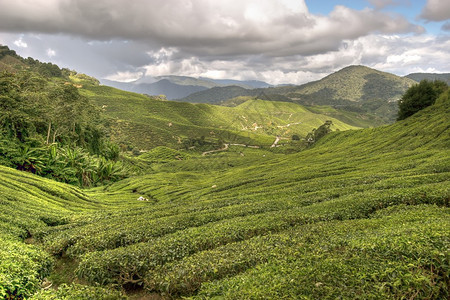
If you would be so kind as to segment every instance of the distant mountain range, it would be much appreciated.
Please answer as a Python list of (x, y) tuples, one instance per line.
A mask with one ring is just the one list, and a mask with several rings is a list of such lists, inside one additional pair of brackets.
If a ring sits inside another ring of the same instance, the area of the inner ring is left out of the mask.
[(419, 82), (422, 80), (440, 80), (446, 82), (449, 86), (450, 84), (450, 73), (413, 73), (406, 76), (405, 77), (409, 78), (418, 82)]
[(222, 87), (214, 87), (210, 89), (197, 92), (178, 100), (188, 102), (223, 104), (230, 103), (230, 99), (243, 96), (248, 96), (266, 100), (294, 102), (305, 105), (328, 105), (338, 108), (358, 112), (375, 114), (389, 122), (394, 121), (397, 110), (396, 102), (408, 88), (417, 82), (409, 78), (398, 76), (363, 66), (349, 66), (327, 76), (320, 80), (296, 86), (281, 86), (248, 90), (236, 86)]
[(272, 86), (266, 82), (253, 80), (243, 81), (228, 79), (212, 79), (204, 77), (198, 78), (183, 76), (176, 76), (170, 75), (168, 76), (148, 77), (144, 77), (132, 82), (121, 82), (104, 79), (101, 80), (102, 84), (118, 88), (124, 90), (143, 94), (154, 95), (165, 95), (170, 100), (178, 99), (186, 97), (194, 93), (207, 90), (211, 88), (229, 86), (237, 86), (244, 89), (264, 88)]
[(383, 72), (364, 66), (349, 66), (327, 76), (320, 80), (299, 85), (272, 86), (267, 83), (259, 81), (242, 81), (226, 79), (220, 80), (201, 77), (197, 78), (181, 76), (144, 77), (133, 82), (126, 83), (103, 80), (103, 84), (111, 86), (128, 91), (151, 95), (165, 95), (167, 99), (193, 103), (204, 103), (224, 105), (241, 102), (232, 100), (238, 97), (252, 97), (256, 99), (275, 101), (295, 102), (304, 105), (329, 105), (333, 107), (350, 111), (373, 114), (382, 118), (387, 122), (394, 121), (397, 110), (397, 102), (408, 88), (423, 79), (433, 80), (440, 79), (450, 84), (450, 74), (416, 73), (402, 77), (389, 73)]

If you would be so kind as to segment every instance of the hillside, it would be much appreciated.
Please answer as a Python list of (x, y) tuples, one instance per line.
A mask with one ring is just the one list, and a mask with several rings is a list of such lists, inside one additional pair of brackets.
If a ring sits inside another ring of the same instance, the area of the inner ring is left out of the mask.
[(450, 84), (450, 73), (440, 73), (442, 74), (434, 73), (413, 73), (408, 75), (404, 77), (406, 77), (413, 80), (417, 82), (419, 82), (422, 80), (428, 80), (432, 81), (436, 80), (440, 80), (446, 82), (449, 86)]
[(194, 93), (187, 96), (178, 100), (183, 102), (198, 103), (202, 103), (219, 104), (224, 101), (230, 99), (240, 96), (256, 96), (257, 92), (254, 90), (245, 89), (245, 88), (233, 85), (234, 86), (217, 87)]
[(182, 148), (185, 141), (203, 138), (214, 143), (219, 141), (233, 143), (262, 146), (271, 146), (278, 134), (289, 141), (293, 135), (304, 136), (313, 129), (318, 127), (327, 120), (331, 120), (334, 125), (333, 129), (345, 130), (360, 127), (366, 123), (359, 122), (357, 116), (347, 115), (348, 120), (344, 121), (322, 112), (309, 110), (300, 105), (293, 103), (252, 100), (236, 107), (227, 107), (204, 104), (196, 104), (168, 101), (123, 91), (105, 86), (86, 85), (79, 92), (96, 103), (110, 119), (111, 137), (114, 141), (124, 146), (143, 150), (147, 150), (157, 146), (167, 146), (175, 148)]
[[(262, 94), (269, 96), (274, 100), (285, 101), (294, 101), (306, 105), (328, 105), (349, 111), (356, 111), (360, 113), (365, 113), (380, 118), (385, 123), (390, 123), (394, 121), (397, 110), (397, 106), (396, 102), (407, 89), (416, 82), (408, 78), (404, 78), (388, 73), (383, 72), (363, 66), (350, 66), (329, 75), (322, 79), (317, 81), (298, 86), (293, 86), (273, 87), (264, 89), (242, 90), (233, 87), (214, 88), (207, 90), (198, 92), (179, 100), (191, 102), (216, 103), (240, 96), (250, 96), (257, 97)], [(214, 97), (215, 93), (219, 96)]]
[[(449, 132), (450, 95), (448, 91), (435, 104), (402, 121), (384, 127), (330, 133), (310, 149), (290, 155), (280, 154), (267, 150), (232, 146), (226, 151), (153, 165), (151, 172), (106, 186), (83, 191), (0, 166), (0, 175), (8, 180), (0, 181), (0, 217), (3, 253), (23, 247), (19, 261), (7, 255), (7, 266), (29, 272), (11, 273), (2, 259), (0, 279), (13, 275), (17, 282), (34, 282), (26, 292), (30, 294), (39, 289), (39, 283), (45, 275), (55, 286), (76, 280), (92, 286), (84, 288), (85, 295), (97, 293), (91, 299), (105, 299), (98, 290), (109, 284), (115, 284), (134, 299), (159, 295), (165, 299), (191, 296), (195, 299), (302, 298), (344, 298), (397, 299), (401, 298), (448, 299), (448, 249), (450, 245), (449, 220), (450, 137)], [(36, 299), (49, 299), (57, 294), (83, 292), (83, 286), (74, 285), (58, 291), (41, 291)], [(245, 110), (256, 110), (259, 102), (246, 103)], [(154, 159), (169, 150), (161, 149), (148, 155)], [(57, 268), (51, 269), (51, 255), (55, 259)], [(117, 294), (107, 299), (121, 299)], [(136, 201), (142, 196), (149, 201)]]
[[(319, 104), (330, 104), (331, 101), (347, 101), (362, 102), (377, 99), (385, 101), (397, 101), (408, 87), (416, 83), (410, 80), (363, 66), (349, 66), (318, 81), (306, 84), (296, 89), (291, 91), (288, 95), (299, 100)], [(322, 101), (327, 103), (316, 103)], [(320, 101), (319, 96), (322, 98)]]

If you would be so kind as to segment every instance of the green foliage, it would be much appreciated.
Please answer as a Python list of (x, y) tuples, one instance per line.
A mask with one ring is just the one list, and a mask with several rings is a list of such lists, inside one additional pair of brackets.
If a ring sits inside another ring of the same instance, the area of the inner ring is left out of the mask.
[[(118, 162), (120, 151), (117, 145), (105, 139), (103, 126), (99, 109), (91, 103), (89, 99), (80, 95), (78, 89), (73, 85), (67, 82), (52, 82), (37, 74), (28, 71), (15, 73), (4, 72), (0, 74), (0, 106), (3, 110), (0, 114), (0, 152), (2, 156), (1, 162), (6, 165), (64, 182), (85, 186), (101, 184), (120, 179), (124, 176), (122, 163)], [(88, 80), (81, 76), (82, 80)]]
[(185, 152), (180, 151), (172, 149), (167, 147), (161, 146), (154, 148), (147, 152), (139, 156), (139, 159), (147, 162), (154, 163), (165, 163), (178, 160), (185, 160), (190, 158), (190, 155)]
[(118, 300), (127, 299), (121, 292), (110, 288), (99, 287), (89, 286), (77, 284), (70, 284), (72, 285), (63, 284), (56, 290), (41, 291), (34, 295), (29, 299), (34, 300), (58, 300), (62, 299), (79, 300), (83, 300), (87, 299), (94, 300)]
[[(16, 167), (20, 165), (30, 173), (0, 166), (0, 294), (2, 298), (69, 299), (123, 299), (116, 287), (170, 298), (287, 299), (330, 299), (339, 298), (380, 299), (448, 299), (450, 164), (450, 138), (449, 134), (450, 91), (443, 93), (434, 104), (406, 119), (389, 126), (326, 133), (339, 122), (324, 115), (318, 117), (306, 108), (293, 103), (250, 100), (230, 108), (161, 101), (100, 86), (90, 85), (81, 92), (105, 107), (116, 130), (142, 128), (141, 136), (150, 128), (164, 139), (173, 139), (176, 146), (185, 139), (195, 139), (205, 147), (212, 143), (219, 147), (224, 136), (231, 141), (266, 141), (270, 146), (278, 129), (290, 137), (298, 131), (287, 131), (298, 122), (309, 123), (302, 131), (324, 126), (314, 131), (320, 138), (313, 147), (290, 154), (279, 153), (278, 149), (246, 147), (245, 143), (231, 143), (226, 150), (203, 155), (195, 152), (158, 147), (126, 161), (135, 163), (145, 170), (145, 174), (111, 183), (120, 178), (122, 163), (117, 160), (117, 146), (106, 143), (98, 143), (99, 156), (71, 139), (89, 131), (82, 119), (68, 117), (67, 123), (52, 118), (51, 132), (68, 127), (68, 138), (46, 146), (48, 126), (32, 118), (21, 128), (5, 125), (0, 128), (0, 160)], [(5, 102), (13, 112), (27, 111), (19, 105), (26, 86), (35, 80), (10, 81), (6, 75), (3, 87), (10, 99)], [(54, 82), (56, 99), (66, 99), (69, 106), (83, 103), (76, 90)], [(241, 129), (226, 127), (235, 117), (240, 126), (256, 123), (265, 132), (244, 136)], [(109, 184), (83, 191), (73, 186), (37, 176), (30, 172), (83, 185)], [(56, 285), (63, 284), (56, 290), (39, 290), (45, 276)], [(58, 269), (62, 261), (70, 261), (70, 268)], [(133, 150), (132, 143), (123, 140), (124, 149)], [(321, 107), (318, 111), (334, 113), (330, 107)], [(57, 268), (50, 269), (55, 258)], [(121, 110), (130, 103), (130, 110)], [(26, 99), (46, 99), (34, 96)], [(13, 131), (23, 133), (21, 138)]]
[(402, 120), (429, 106), (433, 104), (439, 96), (441, 94), (449, 88), (446, 83), (441, 81), (437, 81), (431, 82), (423, 79), (420, 83), (413, 86), (409, 88), (398, 103), (399, 108), (397, 120)]
[(50, 256), (44, 251), (34, 246), (26, 245), (19, 241), (10, 240), (0, 235), (0, 297), (3, 299), (16, 299), (30, 296), (39, 289), (42, 279), (49, 274), (53, 262)]
[(332, 121), (328, 120), (326, 122), (316, 129), (312, 129), (314, 130), (306, 136), (306, 141), (309, 146), (313, 145), (316, 142), (327, 134), (331, 132)]

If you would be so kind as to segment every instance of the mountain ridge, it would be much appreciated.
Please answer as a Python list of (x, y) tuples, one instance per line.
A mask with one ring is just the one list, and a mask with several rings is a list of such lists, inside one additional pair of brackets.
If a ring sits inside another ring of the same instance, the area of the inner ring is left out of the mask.
[(100, 80), (103, 84), (107, 85), (128, 91), (151, 95), (165, 95), (170, 100), (174, 100), (183, 98), (197, 92), (203, 91), (211, 88), (229, 86), (238, 86), (245, 89), (252, 89), (256, 87), (269, 87), (270, 85), (262, 81), (250, 80), (244, 81), (228, 79), (213, 79), (205, 77), (196, 78), (187, 76), (167, 75), (166, 76), (146, 77), (145, 76), (134, 81), (128, 82), (121, 82), (105, 79)]

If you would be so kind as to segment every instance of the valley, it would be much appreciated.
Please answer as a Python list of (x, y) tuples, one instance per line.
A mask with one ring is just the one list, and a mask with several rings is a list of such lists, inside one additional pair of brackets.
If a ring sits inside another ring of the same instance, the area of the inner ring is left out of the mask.
[[(401, 79), (363, 67), (349, 67), (343, 70), (347, 76), (333, 74), (321, 81), (294, 87), (267, 87), (264, 94), (232, 96), (226, 105), (169, 101), (163, 97), (133, 93), (100, 84), (95, 78), (18, 57), (10, 52), (3, 52), (0, 63), (4, 72), (0, 81), (1, 121), (0, 142), (0, 298), (9, 299), (386, 299), (445, 299), (449, 297), (450, 155), (450, 91), (446, 85), (431, 84), (436, 100), (401, 120), (393, 121), (399, 105), (391, 99), (400, 98), (414, 84), (408, 79)], [(280, 95), (289, 99), (268, 100), (268, 95)]]

